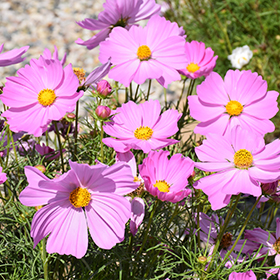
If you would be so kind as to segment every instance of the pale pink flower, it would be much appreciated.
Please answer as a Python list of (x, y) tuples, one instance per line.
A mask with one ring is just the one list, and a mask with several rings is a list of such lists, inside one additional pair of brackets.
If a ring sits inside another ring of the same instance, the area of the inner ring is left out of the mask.
[(188, 177), (190, 177), (193, 171), (194, 167), (194, 163), (191, 159), (187, 157), (183, 157), (182, 154), (176, 154), (171, 157), (169, 161), (168, 157), (170, 152), (161, 150), (159, 152), (155, 151), (152, 151), (149, 153), (147, 158), (144, 158), (143, 162), (139, 167), (139, 172), (145, 183), (146, 190), (154, 196), (163, 201), (169, 201), (173, 203), (179, 202), (186, 197), (191, 193), (191, 189), (187, 188), (188, 182)]
[(262, 193), (260, 183), (269, 183), (280, 179), (280, 140), (278, 139), (267, 145), (265, 145), (263, 137), (259, 135), (241, 128), (239, 125), (232, 129), (231, 134), (227, 137), (216, 134), (208, 134), (207, 138), (201, 146), (194, 148), (200, 162), (195, 163), (195, 167), (207, 172), (216, 172), (214, 174), (207, 176), (194, 183), (194, 187), (198, 189), (202, 189), (205, 194), (207, 194), (213, 210), (220, 209), (228, 204), (232, 195), (237, 195), (241, 193), (252, 195), (258, 198)]
[(235, 125), (239, 125), (244, 129), (257, 132), (262, 135), (274, 131), (275, 127), (273, 123), (269, 120), (278, 112), (278, 107), (277, 98), (279, 93), (275, 91), (267, 91), (267, 82), (259, 75), (250, 71), (229, 70), (226, 75), (223, 81), (219, 74), (212, 72), (205, 80), (202, 84), (197, 86), (197, 95), (188, 97), (191, 117), (201, 122), (195, 127), (194, 132), (204, 135), (211, 133), (223, 135), (227, 134)]
[(181, 116), (177, 110), (171, 109), (166, 111), (160, 115), (161, 108), (158, 100), (150, 100), (138, 105), (131, 101), (122, 105), (122, 107), (117, 108), (114, 112), (114, 116), (111, 118), (112, 122), (106, 122), (103, 127), (105, 132), (109, 135), (116, 138), (104, 138), (103, 141), (107, 146), (114, 148), (116, 152), (125, 153), (131, 149), (142, 150), (146, 153), (148, 153), (152, 150), (159, 149), (176, 143), (179, 141), (167, 138), (175, 134), (178, 130), (177, 123)]
[(37, 137), (42, 135), (47, 129), (52, 120), (59, 121), (66, 113), (75, 110), (77, 100), (83, 95), (83, 91), (77, 92), (79, 84), (78, 78), (75, 75), (70, 64), (63, 68), (61, 62), (56, 59), (47, 59), (41, 56), (39, 60), (31, 59), (30, 64), (18, 70), (18, 77), (8, 77), (3, 92), (0, 98), (4, 104), (11, 108), (1, 115), (7, 118), (7, 122), (10, 126), (10, 129), (15, 132), (24, 131)]
[(145, 27), (137, 26), (133, 26), (128, 30), (118, 27), (114, 28), (106, 41), (100, 43), (100, 51), (99, 60), (104, 64), (111, 56), (111, 61), (114, 66), (110, 71), (108, 76), (116, 81), (120, 82), (127, 87), (133, 81), (138, 84), (142, 84), (148, 79), (157, 79), (158, 82), (166, 88), (171, 82), (182, 79), (177, 70), (187, 67), (187, 60), (185, 54), (185, 40), (184, 31), (178, 27), (177, 23), (171, 22), (162, 17), (155, 15), (150, 19)]
[[(25, 60), (27, 58), (22, 58), (21, 56), (26, 53), (26, 52), (29, 48), (29, 46), (25, 46), (18, 49), (14, 49), (0, 54), (0, 67), (8, 66), (11, 65), (19, 63)], [(0, 53), (3, 51), (4, 45), (3, 43), (0, 47)]]
[(88, 245), (88, 229), (93, 240), (99, 248), (110, 249), (118, 243), (124, 240), (125, 226), (131, 215), (131, 206), (129, 201), (123, 196), (135, 190), (137, 186), (133, 181), (133, 177), (129, 166), (120, 162), (109, 167), (103, 164), (99, 164), (92, 166), (85, 164), (80, 164), (69, 161), (71, 170), (55, 179), (50, 180), (37, 169), (29, 166), (25, 167), (25, 172), (29, 184), (20, 194), (19, 199), (24, 205), (31, 206), (45, 205), (34, 215), (31, 227), (31, 236), (34, 240), (34, 247), (44, 238), (48, 236), (47, 240), (46, 249), (48, 253), (70, 254), (78, 258), (82, 258), (86, 253)]
[(96, 30), (102, 30), (99, 32), (90, 39), (86, 41), (80, 39), (76, 40), (77, 44), (86, 46), (88, 49), (92, 49), (96, 47), (109, 36), (110, 33), (114, 28), (119, 26), (123, 28), (129, 29), (132, 25), (138, 21), (150, 18), (153, 14), (158, 14), (160, 10), (160, 5), (156, 4), (154, 0), (107, 0), (103, 5), (104, 11), (100, 12), (97, 20), (95, 19), (86, 18), (86, 19), (77, 23), (83, 28), (95, 31)]
[(179, 72), (189, 78), (194, 79), (195, 79), (202, 76), (207, 76), (212, 72), (216, 65), (216, 61), (218, 57), (219, 56), (214, 56), (214, 52), (210, 47), (206, 48), (205, 49), (205, 44), (202, 42), (192, 41), (190, 42), (186, 42), (185, 46), (185, 50), (187, 61), (188, 59), (188, 64), (186, 68), (180, 70)]

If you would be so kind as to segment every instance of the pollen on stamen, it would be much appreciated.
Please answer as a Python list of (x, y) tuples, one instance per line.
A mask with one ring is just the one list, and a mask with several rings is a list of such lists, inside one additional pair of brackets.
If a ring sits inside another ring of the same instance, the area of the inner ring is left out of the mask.
[(232, 246), (232, 234), (228, 232), (224, 234), (221, 241), (220, 245), (223, 249), (227, 249), (231, 244)]
[(280, 254), (280, 236), (273, 245), (274, 250), (278, 253), (276, 254)]
[(243, 110), (243, 107), (240, 102), (232, 100), (233, 101), (229, 101), (225, 107), (226, 108), (226, 112), (231, 116), (237, 116), (241, 114)]
[(76, 75), (79, 80), (79, 83), (82, 84), (84, 82), (85, 78), (85, 73), (86, 73), (84, 69), (82, 68), (77, 67), (73, 67), (74, 74)]
[(158, 188), (159, 191), (164, 192), (169, 192), (170, 186), (165, 180), (156, 180), (156, 182), (153, 186), (157, 188)]
[(152, 137), (153, 133), (153, 130), (147, 126), (145, 127), (142, 126), (138, 128), (134, 131), (134, 135), (137, 139), (144, 140), (148, 140)]
[(76, 208), (84, 207), (88, 205), (91, 199), (91, 195), (88, 190), (84, 188), (79, 187), (75, 189), (70, 193), (69, 199), (72, 205)]
[(38, 95), (38, 101), (41, 105), (45, 106), (49, 106), (55, 102), (56, 96), (54, 90), (50, 89), (44, 89), (40, 91)]
[(198, 65), (194, 63), (190, 63), (186, 68), (189, 72), (193, 73), (199, 70), (200, 69), (200, 65), (199, 67)]
[(253, 158), (252, 153), (245, 149), (239, 149), (234, 155), (234, 163), (237, 168), (242, 169), (247, 169), (252, 166), (253, 160)]
[(143, 45), (139, 47), (137, 51), (137, 55), (138, 57), (141, 61), (145, 61), (150, 59), (152, 54), (150, 48), (148, 46), (144, 45)]

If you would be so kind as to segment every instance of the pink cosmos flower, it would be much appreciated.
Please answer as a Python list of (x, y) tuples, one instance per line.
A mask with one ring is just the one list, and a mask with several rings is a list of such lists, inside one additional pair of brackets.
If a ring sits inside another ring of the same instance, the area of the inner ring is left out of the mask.
[(262, 256), (268, 254), (268, 256), (274, 256), (275, 254), (275, 266), (278, 266), (278, 268), (270, 269), (268, 273), (267, 272), (268, 278), (272, 275), (270, 274), (274, 274), (278, 273), (278, 279), (280, 279), (280, 268), (279, 270), (280, 262), (280, 219), (276, 217), (276, 232), (274, 233), (269, 232), (264, 230), (260, 228), (256, 228), (252, 230), (245, 230), (244, 237), (254, 242), (258, 245), (257, 248), (258, 249), (262, 243), (262, 247), (257, 255), (258, 256)]
[(37, 168), (28, 166), (24, 168), (29, 184), (21, 193), (19, 198), (22, 204), (29, 206), (45, 205), (34, 216), (31, 226), (31, 236), (34, 240), (35, 247), (41, 239), (48, 236), (46, 248), (48, 253), (70, 254), (78, 258), (82, 258), (86, 253), (88, 245), (88, 228), (94, 242), (101, 248), (106, 249), (110, 249), (124, 239), (125, 225), (131, 214), (131, 207), (129, 201), (122, 196), (135, 190), (137, 186), (133, 181), (133, 177), (130, 168), (127, 164), (117, 163), (109, 167), (103, 164), (99, 164), (92, 166), (85, 164), (80, 164), (69, 161), (71, 170), (57, 178), (51, 180), (41, 173)]
[(275, 126), (269, 119), (273, 117), (278, 111), (277, 102), (278, 92), (274, 91), (267, 91), (267, 82), (262, 79), (258, 74), (250, 71), (229, 70), (226, 75), (224, 81), (217, 73), (213, 72), (209, 75), (201, 85), (197, 86), (197, 96), (188, 96), (191, 116), (200, 122), (193, 131), (197, 133), (204, 135), (211, 133), (223, 135), (227, 134), (233, 126), (238, 125), (245, 129), (256, 132), (263, 135), (268, 132), (274, 131)]
[[(29, 46), (25, 46), (18, 49), (14, 49), (1, 54), (0, 55), (0, 67), (8, 66), (11, 65), (19, 63), (25, 60), (27, 58), (23, 58), (21, 57), (29, 48)], [(4, 45), (3, 43), (0, 47), (0, 53), (3, 51)]]
[(257, 280), (256, 276), (253, 271), (249, 270), (251, 271), (236, 273), (238, 272), (233, 272), (229, 275), (229, 279), (227, 280)]
[(2, 170), (3, 170), (1, 166), (0, 169), (0, 184), (3, 184), (7, 179), (6, 173), (3, 173)]
[(135, 22), (146, 19), (150, 18), (153, 14), (158, 14), (160, 10), (160, 5), (156, 4), (154, 0), (108, 0), (103, 4), (104, 10), (98, 16), (98, 20), (88, 18), (83, 21), (77, 22), (80, 26), (86, 29), (93, 30), (101, 30), (101, 31), (88, 40), (84, 41), (79, 38), (75, 43), (86, 46), (89, 50), (96, 47), (109, 36), (110, 32), (117, 26), (123, 27), (129, 29)]
[(6, 118), (11, 130), (15, 132), (24, 131), (37, 137), (42, 135), (47, 129), (48, 124), (53, 120), (59, 121), (66, 113), (74, 110), (78, 99), (83, 95), (83, 91), (76, 92), (79, 85), (79, 81), (75, 75), (70, 64), (63, 69), (60, 60), (46, 59), (42, 55), (39, 60), (32, 59), (29, 64), (17, 71), (19, 77), (9, 77), (0, 98), (4, 104), (11, 108), (1, 115)]
[(214, 56), (214, 51), (209, 47), (205, 49), (205, 44), (202, 42), (193, 41), (189, 42), (186, 42), (185, 47), (185, 52), (187, 60), (188, 60), (188, 64), (186, 68), (180, 70), (179, 72), (189, 78), (194, 79), (199, 78), (197, 77), (207, 76), (212, 72), (216, 65), (216, 61), (218, 57), (219, 56)]
[[(45, 145), (43, 142), (42, 147), (40, 144), (36, 144), (35, 147), (36, 151), (41, 155), (44, 156), (46, 157), (44, 157), (46, 161), (51, 161), (58, 158), (60, 155), (60, 151), (56, 151), (50, 147)], [(61, 150), (64, 152), (65, 152), (65, 149)]]
[(161, 116), (160, 114), (161, 108), (158, 100), (150, 100), (138, 105), (131, 101), (122, 105), (114, 111), (114, 115), (111, 122), (106, 122), (103, 127), (105, 132), (113, 137), (118, 139), (110, 138), (104, 138), (103, 141), (107, 146), (114, 148), (114, 150), (121, 153), (125, 153), (131, 149), (142, 150), (146, 153), (148, 153), (153, 149), (159, 149), (176, 143), (179, 141), (172, 139), (166, 139), (175, 134), (178, 130), (177, 123), (181, 116), (177, 110), (172, 109), (165, 111)]
[(130, 229), (133, 236), (137, 233), (138, 229), (144, 218), (145, 214), (145, 204), (142, 198), (138, 197), (135, 197), (131, 202), (131, 214)]
[(232, 129), (231, 134), (227, 137), (216, 134), (209, 134), (201, 146), (195, 148), (195, 151), (201, 163), (195, 163), (195, 167), (205, 171), (217, 173), (205, 177), (194, 183), (194, 187), (198, 189), (202, 189), (205, 194), (207, 194), (213, 210), (220, 209), (228, 204), (232, 195), (236, 195), (242, 193), (252, 195), (258, 198), (262, 193), (260, 183), (267, 183), (275, 181), (280, 178), (280, 140), (276, 140), (269, 144), (265, 145), (263, 137), (258, 134), (255, 134), (240, 127), (241, 126), (237, 126)]
[[(223, 218), (219, 218), (215, 213), (210, 217), (204, 213), (200, 213), (199, 215), (200, 239), (206, 244), (210, 246), (208, 255), (209, 255), (208, 261), (210, 261), (220, 230), (224, 223)], [(220, 247), (219, 254), (222, 260), (225, 256), (229, 252), (234, 244), (233, 236), (230, 232), (225, 232), (220, 243)], [(239, 240), (234, 249), (236, 251), (240, 251), (242, 248), (242, 253), (246, 253), (251, 252), (257, 247), (253, 243), (253, 242), (246, 240), (246, 243), (244, 244), (245, 240)], [(232, 252), (229, 257), (228, 261), (225, 263), (225, 267), (229, 268), (233, 265), (236, 260), (239, 262), (244, 262), (244, 256), (239, 256), (234, 252)], [(196, 222), (196, 217), (195, 220)]]
[(191, 193), (191, 189), (187, 189), (186, 187), (188, 184), (188, 178), (192, 173), (194, 169), (194, 163), (191, 159), (187, 157), (183, 157), (182, 154), (176, 154), (171, 157), (170, 160), (168, 159), (169, 151), (164, 151), (162, 150), (158, 152), (156, 151), (151, 151), (148, 156), (148, 157), (144, 159), (142, 165), (139, 165), (139, 172), (145, 183), (145, 186), (148, 192), (149, 192), (154, 196), (163, 201), (169, 201), (175, 203), (180, 201)]
[[(50, 50), (46, 48), (44, 51), (42, 56), (46, 59), (50, 59), (59, 60), (57, 47), (54, 44), (54, 53), (52, 54)], [(66, 52), (63, 57), (60, 62), (61, 62), (62, 65), (64, 65), (66, 60), (67, 54)]]
[(100, 43), (100, 51), (99, 60), (104, 64), (111, 56), (111, 61), (114, 66), (109, 73), (108, 77), (120, 82), (127, 87), (133, 80), (138, 84), (142, 84), (148, 79), (157, 79), (159, 83), (165, 87), (172, 82), (181, 79), (177, 69), (184, 69), (187, 65), (187, 60), (185, 54), (185, 38), (183, 29), (179, 28), (177, 23), (172, 23), (164, 18), (156, 15), (150, 19), (145, 27), (137, 26), (133, 26), (128, 30), (118, 27), (114, 28), (106, 41)]

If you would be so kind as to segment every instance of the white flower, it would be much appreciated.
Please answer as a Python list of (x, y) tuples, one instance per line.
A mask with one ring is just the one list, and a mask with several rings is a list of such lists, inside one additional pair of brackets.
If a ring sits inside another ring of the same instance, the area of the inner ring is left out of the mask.
[(232, 67), (239, 69), (241, 69), (244, 65), (248, 64), (253, 55), (253, 53), (250, 49), (249, 46), (246, 45), (242, 47), (239, 47), (233, 50), (232, 54), (228, 56), (228, 59), (231, 61)]

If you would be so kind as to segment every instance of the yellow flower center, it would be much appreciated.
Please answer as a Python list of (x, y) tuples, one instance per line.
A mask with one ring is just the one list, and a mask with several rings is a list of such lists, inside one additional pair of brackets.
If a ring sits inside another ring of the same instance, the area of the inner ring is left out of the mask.
[(159, 181), (157, 180), (155, 184), (153, 186), (157, 188), (158, 188), (159, 191), (164, 192), (169, 192), (170, 185), (164, 180), (159, 180)]
[(134, 131), (134, 136), (138, 139), (143, 140), (147, 140), (151, 138), (153, 133), (153, 130), (147, 126), (145, 127), (142, 126), (138, 128)]
[(232, 234), (228, 232), (223, 235), (223, 236), (220, 244), (221, 248), (226, 249), (231, 245), (232, 245)]
[(247, 169), (252, 165), (253, 161), (253, 157), (251, 153), (245, 149), (239, 149), (234, 155), (234, 162), (235, 166), (241, 169)]
[(150, 48), (148, 46), (144, 45), (143, 45), (139, 47), (137, 51), (137, 55), (138, 57), (141, 61), (148, 60), (151, 58), (151, 53), (152, 55)]
[(273, 247), (277, 253), (278, 254), (280, 254), (280, 236), (273, 245)]
[(229, 101), (226, 106), (226, 112), (231, 116), (237, 116), (241, 114), (243, 110), (243, 107), (240, 102), (236, 101)]
[(79, 79), (80, 85), (85, 79), (85, 70), (82, 68), (74, 67), (73, 69), (74, 73), (77, 77)]
[(190, 72), (193, 73), (199, 70), (200, 69), (200, 65), (199, 67), (198, 65), (194, 63), (190, 63), (187, 67), (186, 69)]
[(72, 205), (76, 208), (84, 207), (88, 205), (91, 199), (91, 196), (88, 190), (84, 188), (78, 187), (70, 193), (70, 195), (69, 199)]
[(54, 103), (54, 102), (56, 98), (56, 96), (54, 91), (50, 89), (44, 89), (40, 91), (38, 95), (38, 100), (40, 104), (44, 106), (48, 106)]

